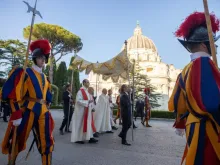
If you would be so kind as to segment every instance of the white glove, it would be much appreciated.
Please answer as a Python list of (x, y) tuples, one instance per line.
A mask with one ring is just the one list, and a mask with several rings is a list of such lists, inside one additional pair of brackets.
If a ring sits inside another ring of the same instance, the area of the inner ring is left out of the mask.
[(183, 137), (185, 134), (185, 129), (176, 129), (175, 132), (176, 134)]
[(22, 118), (15, 120), (12, 121), (14, 126), (19, 126), (21, 124)]

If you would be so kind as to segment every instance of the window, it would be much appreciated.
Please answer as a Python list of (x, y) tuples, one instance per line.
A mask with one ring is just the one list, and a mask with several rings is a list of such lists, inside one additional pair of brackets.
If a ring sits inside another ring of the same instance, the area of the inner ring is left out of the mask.
[(148, 72), (150, 72), (154, 69), (151, 67), (147, 67), (146, 70)]

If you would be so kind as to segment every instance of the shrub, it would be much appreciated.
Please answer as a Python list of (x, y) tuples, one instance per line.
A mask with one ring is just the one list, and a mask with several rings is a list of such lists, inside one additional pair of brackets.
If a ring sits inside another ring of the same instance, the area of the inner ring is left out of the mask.
[(60, 105), (55, 106), (57, 105), (53, 105), (49, 108), (52, 109), (61, 109), (62, 111), (63, 107), (64, 106), (58, 106)]
[(152, 111), (151, 117), (154, 118), (162, 118), (171, 119), (175, 119), (175, 116), (173, 112), (165, 111)]
[[(161, 111), (153, 110), (155, 111), (151, 111), (151, 117), (154, 118), (162, 118), (171, 119), (175, 119), (175, 116), (173, 112), (165, 111)], [(114, 115), (118, 114), (117, 113), (117, 109), (114, 109), (113, 114)], [(136, 113), (137, 112), (134, 112), (134, 116)]]
[[(173, 112), (165, 111), (161, 111), (153, 110), (155, 111), (151, 111), (151, 117), (154, 118), (160, 118), (171, 119), (175, 119), (175, 116)], [(58, 109), (62, 110), (63, 108), (63, 106), (51, 106), (50, 110), (51, 109)], [(116, 116), (117, 114), (117, 109), (114, 109), (113, 111), (113, 115)], [(134, 112), (134, 116), (135, 114), (137, 112)]]

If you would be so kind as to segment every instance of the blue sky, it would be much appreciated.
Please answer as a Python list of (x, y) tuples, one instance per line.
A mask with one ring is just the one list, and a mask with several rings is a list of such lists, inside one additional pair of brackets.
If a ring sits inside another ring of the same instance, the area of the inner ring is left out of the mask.
[[(177, 68), (183, 68), (189, 61), (189, 54), (179, 43), (173, 34), (185, 17), (195, 11), (204, 11), (202, 0), (118, 0), (52, 0), (38, 0), (38, 4), (37, 8), (43, 16), (43, 19), (37, 17), (35, 23), (45, 22), (51, 24), (57, 24), (77, 35), (81, 37), (84, 45), (82, 51), (78, 54), (89, 61), (95, 62), (98, 61), (102, 62), (107, 60), (119, 53), (124, 41), (133, 35), (133, 31), (136, 26), (136, 21), (139, 20), (144, 35), (152, 39), (157, 47), (159, 54), (162, 58), (162, 61), (169, 64), (173, 64)], [(0, 9), (0, 18), (1, 22), (0, 33), (0, 39), (17, 39), (24, 40), (22, 33), (23, 28), (29, 25), (31, 21), (31, 14), (26, 13), (27, 9), (26, 5), (20, 0), (1, 0)], [(209, 0), (209, 11), (214, 11), (217, 16), (220, 17), (220, 0)], [(73, 54), (70, 54), (63, 58), (62, 58), (68, 65), (70, 59)], [(33, 6), (35, 0), (25, 0)], [(220, 42), (217, 42), (218, 46)]]

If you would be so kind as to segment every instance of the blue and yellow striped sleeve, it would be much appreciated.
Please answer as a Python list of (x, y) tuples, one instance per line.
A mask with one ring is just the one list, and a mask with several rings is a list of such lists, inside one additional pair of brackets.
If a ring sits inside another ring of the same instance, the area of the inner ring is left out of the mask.
[[(183, 130), (185, 126), (185, 122), (184, 120), (180, 122), (180, 118), (187, 112), (186, 102), (183, 91), (182, 91), (180, 83), (180, 79), (182, 75), (183, 74), (180, 74), (177, 79), (174, 89), (168, 103), (168, 107), (169, 111), (174, 112), (176, 116), (176, 123), (174, 124), (176, 128), (178, 128), (176, 127), (183, 128)], [(175, 125), (178, 124), (177, 126)]]
[[(27, 80), (28, 76), (25, 73), (23, 69), (24, 68), (15, 68), (10, 72), (9, 76), (4, 85), (2, 89), (2, 99), (4, 100), (8, 100), (11, 108), (12, 112), (18, 114), (13, 116), (19, 116), (18, 118), (20, 118), (21, 113), (20, 111), (21, 109), (20, 104), (22, 103), (24, 95), (26, 94), (27, 90)], [(22, 79), (23, 74), (25, 74), (24, 81), (23, 78)], [(23, 90), (23, 91), (20, 90), (24, 89)], [(20, 112), (17, 112), (18, 111)]]

